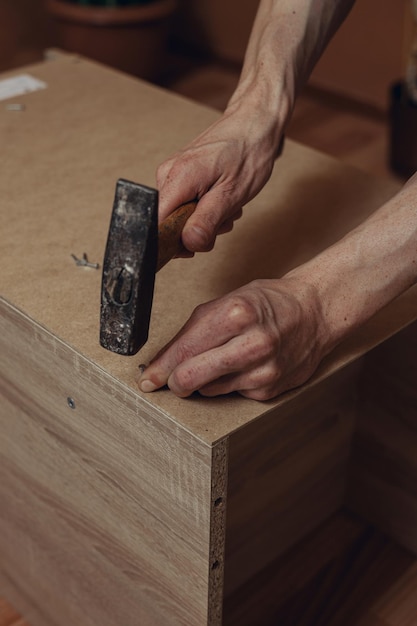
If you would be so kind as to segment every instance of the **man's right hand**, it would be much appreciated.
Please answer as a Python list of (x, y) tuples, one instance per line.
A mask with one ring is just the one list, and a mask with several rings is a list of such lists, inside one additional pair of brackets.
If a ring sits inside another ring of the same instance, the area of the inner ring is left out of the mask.
[(231, 230), (235, 220), (242, 216), (242, 207), (259, 192), (271, 175), (276, 151), (276, 139), (265, 120), (261, 122), (260, 115), (254, 119), (249, 110), (242, 111), (240, 107), (234, 107), (233, 111), (226, 111), (219, 119), (187, 146), (160, 165), (157, 174), (157, 180), (159, 191), (159, 220), (163, 220), (179, 205), (193, 199), (198, 199), (198, 204), (196, 210), (186, 223), (182, 235), (183, 245), (192, 253), (212, 250), (217, 235)]

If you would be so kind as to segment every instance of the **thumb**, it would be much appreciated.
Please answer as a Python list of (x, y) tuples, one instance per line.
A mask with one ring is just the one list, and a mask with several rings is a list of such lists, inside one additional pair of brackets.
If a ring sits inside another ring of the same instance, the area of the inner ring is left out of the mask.
[(222, 225), (229, 217), (235, 213), (234, 207), (228, 205), (227, 198), (224, 193), (220, 189), (215, 187), (202, 196), (198, 203), (196, 210), (187, 221), (184, 227), (182, 235), (182, 240), (185, 247), (192, 252), (205, 252), (211, 250), (214, 246), (217, 235), (221, 230)]

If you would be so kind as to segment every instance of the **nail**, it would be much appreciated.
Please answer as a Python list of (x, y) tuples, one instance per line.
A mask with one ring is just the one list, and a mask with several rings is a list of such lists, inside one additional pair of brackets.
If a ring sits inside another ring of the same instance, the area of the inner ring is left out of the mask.
[(91, 268), (95, 269), (99, 269), (99, 267), (100, 267), (98, 263), (93, 263), (89, 262), (88, 258), (86, 253), (84, 253), (82, 258), (80, 259), (75, 256), (77, 255), (71, 254), (71, 256), (74, 260), (77, 266), (82, 266)]
[(139, 387), (142, 392), (147, 393), (155, 391), (158, 388), (156, 384), (154, 384), (151, 380), (147, 379), (146, 379), (139, 382)]

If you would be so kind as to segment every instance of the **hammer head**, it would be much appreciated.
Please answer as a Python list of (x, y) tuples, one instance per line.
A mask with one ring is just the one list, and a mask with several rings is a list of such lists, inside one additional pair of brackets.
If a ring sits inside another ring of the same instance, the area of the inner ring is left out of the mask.
[(152, 188), (125, 180), (120, 178), (117, 183), (103, 266), (101, 296), (100, 331), (100, 345), (113, 352), (124, 355), (135, 355), (147, 340), (151, 312), (158, 252), (158, 191)]

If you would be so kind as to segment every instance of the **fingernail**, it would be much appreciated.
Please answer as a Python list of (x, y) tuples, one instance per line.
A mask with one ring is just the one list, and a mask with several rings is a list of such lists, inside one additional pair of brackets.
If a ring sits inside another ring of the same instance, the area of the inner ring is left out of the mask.
[(147, 393), (155, 391), (158, 388), (156, 384), (154, 384), (151, 380), (147, 379), (146, 379), (139, 382), (139, 387), (142, 392)]
[(209, 236), (207, 232), (200, 227), (198, 226), (192, 226), (190, 230), (191, 230), (197, 239), (201, 244), (206, 245), (209, 239)]
[(202, 237), (207, 237), (207, 234), (205, 230), (199, 226), (195, 225), (194, 225), (189, 229), (191, 230), (199, 236)]

